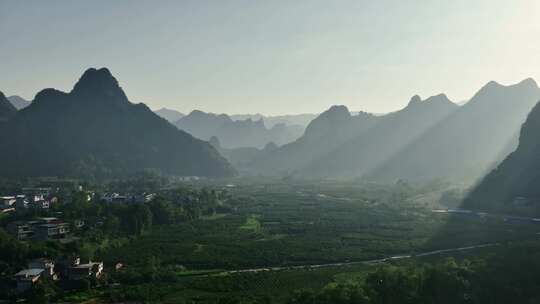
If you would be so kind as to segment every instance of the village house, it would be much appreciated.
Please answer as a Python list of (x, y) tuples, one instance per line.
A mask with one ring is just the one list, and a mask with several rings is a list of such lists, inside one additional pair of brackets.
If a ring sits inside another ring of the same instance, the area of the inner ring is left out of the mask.
[(20, 271), (14, 275), (14, 279), (16, 282), (16, 288), (17, 292), (23, 292), (31, 288), (42, 278), (48, 278), (53, 280), (57, 280), (59, 278), (55, 272), (55, 265), (53, 261), (44, 257), (39, 259), (34, 259), (27, 264), (28, 268)]
[(30, 208), (39, 209), (49, 209), (51, 204), (51, 198), (46, 198), (42, 195), (34, 195), (30, 196), (22, 195), (17, 195), (15, 201), (12, 205), (15, 209), (19, 211), (23, 211)]
[(81, 263), (80, 257), (74, 257), (61, 260), (55, 266), (55, 262), (51, 259), (45, 258), (34, 259), (28, 263), (28, 268), (17, 272), (13, 277), (16, 283), (16, 290), (20, 293), (28, 290), (34, 286), (41, 278), (47, 278), (53, 280), (58, 280), (59, 278), (58, 274), (55, 269), (58, 269), (62, 275), (62, 279), (77, 280), (92, 278), (98, 279), (102, 276), (104, 268), (103, 262), (95, 262)]
[(35, 225), (34, 232), (35, 238), (39, 240), (60, 239), (65, 238), (69, 232), (69, 224), (59, 219), (55, 218), (41, 218), (39, 224)]
[(24, 240), (29, 238), (33, 236), (34, 232), (31, 226), (28, 222), (20, 221), (16, 221), (8, 224), (6, 228), (8, 232), (12, 234), (16, 238), (19, 240)]
[(14, 205), (16, 210), (18, 211), (22, 211), (29, 208), (29, 202), (25, 195), (17, 195), (16, 197), (16, 201)]
[(23, 292), (33, 287), (39, 280), (41, 276), (45, 270), (38, 268), (33, 268), (27, 269), (22, 270), (15, 274), (16, 288), (17, 292)]
[(69, 228), (69, 223), (64, 222), (64, 221), (54, 217), (44, 217), (29, 221), (18, 221), (12, 222), (7, 225), (7, 231), (13, 235), (19, 240), (26, 240), (32, 238), (39, 240), (64, 239), (70, 231)]
[(46, 258), (38, 258), (40, 259), (35, 259), (29, 262), (28, 264), (28, 268), (31, 269), (43, 269), (44, 271), (42, 275), (53, 280), (57, 280), (58, 278), (57, 274), (55, 272), (55, 265), (54, 261), (51, 260)]
[(78, 280), (88, 278), (92, 278), (99, 279), (103, 273), (104, 265), (103, 267), (103, 262), (93, 262), (89, 261), (88, 263), (80, 263), (69, 268), (68, 276), (70, 280)]
[(26, 196), (27, 203), (28, 201), (27, 207), (37, 209), (49, 209), (52, 203), (56, 202), (57, 198), (56, 197), (52, 197), (41, 194), (36, 194), (34, 195)]
[(15, 196), (0, 196), (0, 212), (24, 211), (30, 208), (37, 209), (49, 209), (52, 204), (57, 202), (58, 198), (45, 190), (49, 188), (37, 188), (37, 190), (24, 192), (24, 194), (20, 194)]
[(31, 208), (38, 209), (49, 209), (50, 207), (50, 202), (47, 200), (38, 200), (33, 202), (29, 205)]
[(87, 278), (100, 278), (103, 273), (104, 266), (102, 262), (95, 262), (89, 261), (86, 263), (81, 263), (80, 257), (71, 257), (62, 259), (58, 262), (59, 268), (61, 271), (63, 278), (66, 278), (70, 280), (79, 280)]

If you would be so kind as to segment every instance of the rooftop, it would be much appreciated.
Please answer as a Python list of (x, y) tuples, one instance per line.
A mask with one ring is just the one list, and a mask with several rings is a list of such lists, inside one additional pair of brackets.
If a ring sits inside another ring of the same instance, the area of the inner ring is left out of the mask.
[(46, 228), (54, 228), (60, 226), (67, 226), (68, 224), (69, 223), (61, 222), (56, 222), (58, 223), (54, 222), (56, 223), (48, 223), (39, 225), (39, 227)]
[(88, 263), (80, 264), (73, 267), (71, 268), (81, 269), (92, 268), (93, 266), (102, 264), (102, 262), (90, 262)]
[(43, 271), (44, 273), (44, 269), (33, 268), (31, 269), (24, 269), (15, 274), (16, 277), (32, 277), (39, 276)]
[(39, 217), (41, 218), (37, 218), (40, 220), (49, 222), (50, 221), (58, 220), (58, 218), (54, 217)]

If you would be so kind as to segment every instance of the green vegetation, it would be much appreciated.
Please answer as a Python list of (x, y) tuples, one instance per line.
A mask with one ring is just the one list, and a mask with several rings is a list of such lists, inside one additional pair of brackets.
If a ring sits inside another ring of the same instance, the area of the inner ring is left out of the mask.
[(252, 232), (257, 233), (261, 232), (261, 226), (262, 228), (260, 221), (258, 220), (258, 216), (252, 215), (247, 218), (245, 224), (240, 227), (240, 229), (243, 229), (248, 230)]
[[(28, 258), (42, 256), (44, 252), (53, 257), (72, 253), (105, 261), (106, 278), (76, 291), (47, 291), (48, 299), (76, 302), (95, 300), (106, 302), (138, 301), (172, 303), (354, 303), (394, 303), (395, 298), (378, 298), (379, 288), (395, 289), (394, 285), (403, 285), (405, 289), (395, 290), (394, 297), (404, 297), (407, 290), (411, 303), (430, 303), (427, 297), (441, 297), (439, 293), (431, 294), (427, 291), (447, 292), (439, 286), (429, 287), (427, 283), (450, 284), (460, 291), (474, 281), (484, 284), (480, 277), (499, 275), (484, 268), (503, 270), (483, 265), (492, 265), (499, 256), (508, 258), (510, 249), (537, 236), (538, 227), (536, 223), (524, 221), (508, 222), (502, 216), (490, 215), (433, 213), (432, 209), (445, 208), (439, 204), (439, 198), (449, 191), (449, 185), (438, 183), (415, 187), (402, 181), (392, 185), (379, 185), (356, 182), (323, 183), (290, 181), (250, 182), (238, 179), (234, 187), (225, 187), (219, 184), (202, 183), (186, 187), (163, 187), (151, 202), (135, 204), (100, 202), (96, 197), (89, 202), (78, 192), (70, 194), (70, 202), (60, 203), (55, 211), (62, 211), (67, 220), (86, 217), (89, 227), (77, 232), (78, 241), (65, 245), (49, 242), (43, 244), (18, 242), (5, 235), (0, 247), (6, 254), (2, 259), (6, 265), (16, 265), (4, 271), (6, 275), (22, 267)], [(422, 255), (434, 250), (449, 249), (483, 244), (493, 244), (489, 247)], [(140, 186), (151, 190), (161, 187), (154, 181)], [(373, 284), (383, 277), (390, 285), (381, 287)], [(104, 187), (129, 187), (129, 183), (116, 183)], [(118, 271), (111, 269), (118, 261), (125, 266)], [(456, 257), (456, 261), (441, 260), (440, 255)], [(465, 289), (466, 294), (480, 291)], [(538, 246), (533, 242), (527, 246)]]
[(538, 288), (538, 282), (535, 278), (540, 274), (540, 264), (536, 258), (540, 252), (540, 243), (536, 241), (500, 248), (492, 252), (483, 254), (459, 261), (449, 258), (434, 263), (412, 262), (377, 267), (356, 278), (343, 282), (334, 282), (316, 290), (310, 289), (297, 291), (287, 302), (299, 304), (334, 303), (436, 303), (535, 303), (540, 300), (540, 292)]
[[(123, 246), (109, 250), (103, 256), (104, 260), (119, 261), (137, 269), (145, 268), (149, 260), (159, 260), (158, 271), (167, 277), (165, 281), (155, 280), (152, 286), (164, 286), (158, 298), (162, 301), (198, 300), (211, 302), (217, 299), (235, 298), (269, 299), (273, 301), (285, 301), (294, 290), (308, 287), (319, 289), (341, 277), (351, 275), (368, 266), (360, 264), (322, 269), (296, 268), (288, 270), (234, 273), (239, 269), (285, 267), (371, 260), (396, 255), (421, 253), (433, 250), (534, 238), (537, 230), (535, 224), (523, 223), (506, 224), (499, 218), (442, 214), (433, 213), (431, 209), (438, 207), (437, 202), (431, 199), (435, 193), (440, 193), (446, 186), (437, 184), (419, 188), (414, 188), (404, 183), (388, 186), (343, 183), (335, 184), (290, 184), (274, 183), (263, 186), (251, 184), (241, 185), (229, 190), (233, 198), (227, 201), (233, 212), (217, 217), (202, 217), (196, 221), (161, 226)], [(209, 271), (201, 275), (200, 270)]]

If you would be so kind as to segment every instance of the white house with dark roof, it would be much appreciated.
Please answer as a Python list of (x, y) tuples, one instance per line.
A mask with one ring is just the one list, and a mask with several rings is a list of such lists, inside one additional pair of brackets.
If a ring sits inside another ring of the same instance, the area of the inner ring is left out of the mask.
[(31, 269), (42, 269), (44, 270), (43, 275), (53, 280), (57, 280), (59, 278), (58, 277), (54, 270), (55, 264), (53, 260), (46, 258), (38, 258), (40, 259), (35, 259), (30, 261), (28, 264), (28, 268)]
[(93, 278), (100, 278), (103, 272), (104, 267), (103, 262), (93, 262), (89, 261), (88, 263), (81, 263), (73, 266), (69, 268), (69, 280), (78, 280), (92, 277)]

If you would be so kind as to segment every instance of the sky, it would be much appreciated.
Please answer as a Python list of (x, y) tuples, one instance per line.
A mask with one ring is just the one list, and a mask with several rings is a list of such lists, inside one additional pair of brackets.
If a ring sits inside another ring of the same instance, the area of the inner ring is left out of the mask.
[(424, 98), (444, 92), (455, 102), (465, 101), (490, 79), (508, 85), (531, 76), (540, 82), (540, 0), (435, 0), (431, 1), (289, 0), (139, 1), (135, 0), (43, 1), (0, 0), (0, 92), (32, 99), (41, 89), (51, 87), (68, 92), (86, 68), (107, 66), (118, 80), (132, 102), (144, 102), (153, 109), (165, 107), (187, 112), (196, 109), (218, 113), (261, 113), (269, 115), (322, 112), (334, 104), (345, 104), (350, 110), (382, 113), (401, 109), (415, 93)]

